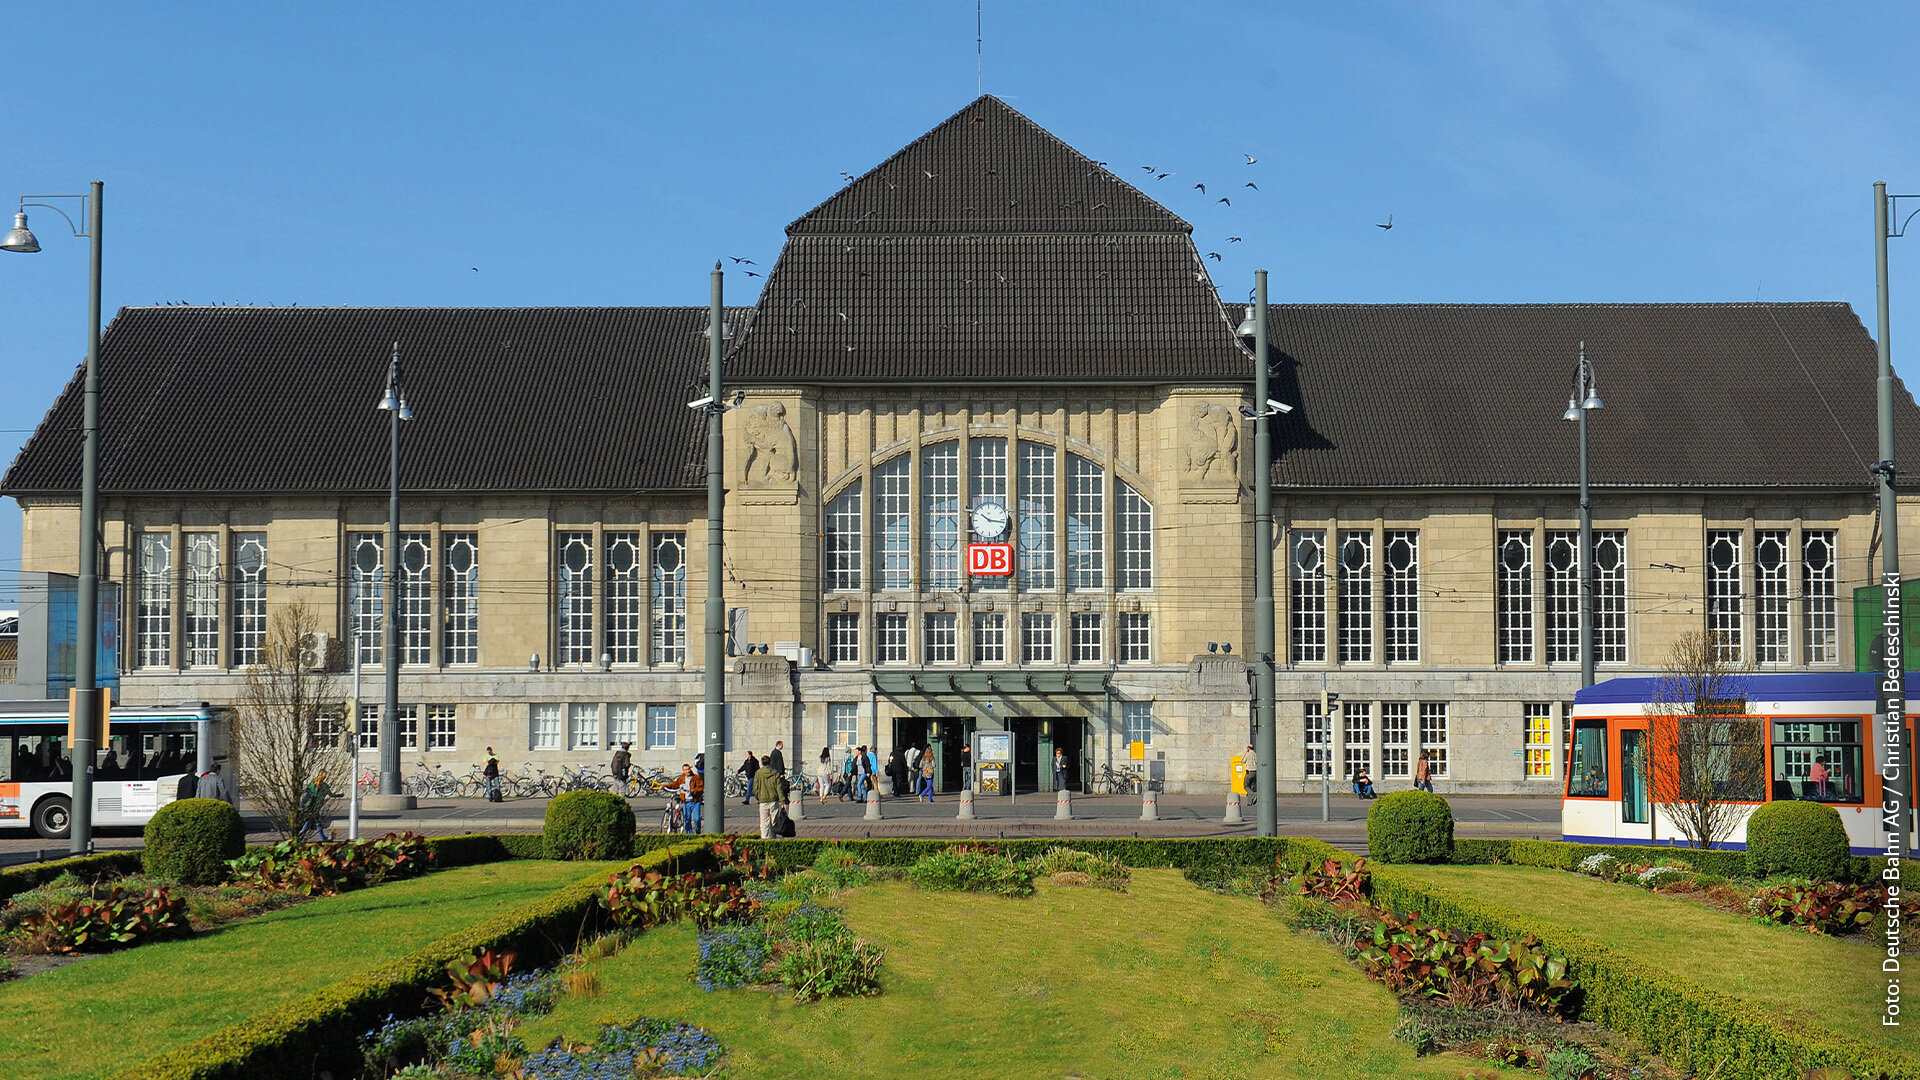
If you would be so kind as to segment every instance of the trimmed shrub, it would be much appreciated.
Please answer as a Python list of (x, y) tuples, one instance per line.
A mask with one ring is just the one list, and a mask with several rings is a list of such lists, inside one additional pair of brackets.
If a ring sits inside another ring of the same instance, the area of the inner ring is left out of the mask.
[(636, 824), (631, 806), (625, 799), (606, 791), (582, 790), (562, 794), (549, 802), (543, 832), (545, 858), (560, 860), (603, 860), (632, 858)]
[(1757, 808), (1747, 822), (1747, 873), (1753, 877), (1789, 876), (1824, 881), (1844, 881), (1853, 871), (1845, 827), (1836, 809), (1816, 802), (1775, 801)]
[(245, 827), (236, 809), (224, 800), (193, 798), (173, 802), (161, 807), (145, 827), (144, 869), (150, 877), (192, 885), (215, 884), (225, 879), (228, 871), (227, 861), (245, 853)]
[(1439, 795), (1417, 790), (1403, 790), (1380, 796), (1369, 811), (1367, 821), (1369, 853), (1376, 861), (1388, 863), (1445, 863), (1451, 861), (1454, 854), (1453, 819), (1449, 804)]
[(135, 850), (96, 853), (0, 869), (0, 902), (20, 893), (30, 891), (67, 873), (86, 881), (123, 876), (142, 870), (142, 852)]

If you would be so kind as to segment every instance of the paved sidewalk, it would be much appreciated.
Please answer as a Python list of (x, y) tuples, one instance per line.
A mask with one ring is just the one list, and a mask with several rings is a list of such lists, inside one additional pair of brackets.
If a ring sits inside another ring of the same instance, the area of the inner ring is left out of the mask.
[[(1256, 835), (1251, 806), (1243, 807), (1241, 825), (1224, 824), (1225, 798), (1162, 793), (1157, 800), (1157, 820), (1141, 820), (1142, 798), (1133, 795), (1073, 796), (1071, 820), (1056, 820), (1053, 794), (975, 798), (975, 820), (958, 820), (958, 796), (948, 793), (931, 804), (912, 799), (883, 798), (880, 821), (867, 821), (863, 804), (830, 798), (825, 804), (810, 799), (796, 825), (798, 836), (842, 839), (869, 837), (988, 838), (1130, 836), (1165, 837), (1223, 837)], [(541, 831), (548, 799), (510, 800), (497, 804), (474, 799), (428, 799), (409, 812), (361, 816), (363, 837), (408, 829), (430, 836), (470, 833), (528, 833)], [(1560, 800), (1551, 796), (1448, 795), (1456, 821), (1456, 835), (1465, 838), (1559, 838)], [(1321, 796), (1285, 794), (1277, 799), (1277, 826), (1279, 834), (1313, 836), (1355, 851), (1365, 850), (1365, 813), (1373, 804), (1335, 793), (1323, 822)], [(65, 855), (66, 844), (24, 836), (0, 839), (0, 865)], [(139, 828), (98, 829), (94, 846), (99, 850), (141, 847)], [(757, 831), (757, 808), (731, 800), (725, 808), (725, 825), (730, 831)], [(640, 832), (659, 832), (663, 800), (644, 798), (632, 800)], [(251, 843), (270, 843), (280, 839), (243, 803)], [(335, 836), (345, 837), (348, 817), (343, 806), (334, 818)]]

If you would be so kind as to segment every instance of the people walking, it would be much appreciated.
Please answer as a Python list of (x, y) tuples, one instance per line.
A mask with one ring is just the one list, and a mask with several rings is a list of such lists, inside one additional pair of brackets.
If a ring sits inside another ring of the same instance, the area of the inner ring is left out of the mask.
[(200, 798), (217, 799), (232, 804), (234, 800), (221, 775), (221, 766), (219, 762), (214, 762), (207, 773), (200, 776), (195, 794)]
[(963, 742), (959, 751), (959, 758), (962, 784), (962, 788), (971, 788), (973, 776), (973, 762), (970, 745)]
[(757, 757), (749, 751), (737, 771), (745, 777), (749, 792), (748, 796), (742, 799), (742, 805), (748, 805), (752, 799), (755, 777), (761, 766)]
[(328, 773), (323, 770), (316, 774), (303, 791), (301, 805), (301, 821), (297, 839), (304, 840), (309, 831), (314, 831), (322, 842), (331, 842), (333, 837), (324, 813), (327, 801), (332, 795), (328, 787)]
[(768, 764), (774, 771), (776, 775), (784, 779), (787, 775), (787, 767), (783, 750), (784, 744), (783, 740), (777, 740), (773, 749), (768, 756)]
[(1257, 793), (1257, 771), (1258, 759), (1253, 744), (1249, 743), (1241, 759), (1244, 770), (1244, 786), (1249, 797)]
[(1423, 790), (1432, 793), (1433, 789), (1431, 777), (1432, 768), (1429, 755), (1426, 751), (1422, 751), (1415, 766), (1414, 777), (1414, 787), (1419, 790)]
[(756, 771), (753, 784), (752, 797), (759, 801), (758, 815), (761, 839), (773, 839), (776, 834), (776, 817), (782, 807), (782, 793), (781, 788), (783, 777), (768, 764), (763, 766)]
[(618, 750), (611, 756), (610, 771), (616, 782), (624, 788), (629, 778), (632, 758), (630, 753), (631, 743), (627, 741), (622, 741)]
[(823, 746), (815, 768), (815, 779), (820, 803), (824, 805), (829, 794), (829, 788), (832, 778), (831, 749)]
[(929, 803), (933, 802), (934, 782), (936, 763), (933, 753), (927, 748), (922, 748), (919, 760), (919, 790), (920, 798)]
[(484, 766), (482, 770), (485, 783), (488, 801), (497, 803), (502, 801), (499, 761), (491, 746), (487, 746)]
[(1053, 767), (1054, 775), (1053, 789), (1057, 792), (1066, 788), (1066, 760), (1063, 748), (1056, 747), (1054, 751)]

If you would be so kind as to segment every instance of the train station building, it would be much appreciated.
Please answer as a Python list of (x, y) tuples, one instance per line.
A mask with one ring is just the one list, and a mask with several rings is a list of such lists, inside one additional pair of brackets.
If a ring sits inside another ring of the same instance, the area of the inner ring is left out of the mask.
[[(1275, 550), (1280, 790), (1301, 791), (1365, 765), (1384, 790), (1402, 786), (1424, 752), (1442, 792), (1552, 791), (1560, 784), (1585, 604), (1599, 678), (1656, 673), (1681, 633), (1711, 630), (1729, 658), (1765, 671), (1852, 670), (1863, 656), (1852, 593), (1877, 578), (1875, 345), (1846, 303), (1276, 304), (1268, 311), (1276, 453), (1270, 477), (1253, 471), (1253, 365), (1237, 283), (1214, 282), (1184, 220), (991, 95), (976, 100), (793, 221), (756, 305), (727, 312), (724, 563), (707, 562), (705, 415), (706, 307), (443, 309), (159, 306), (121, 309), (101, 350), (102, 570), (118, 600), (120, 696), (130, 704), (236, 699), (276, 609), (305, 604), (329, 634), (317, 663), (382, 665), (385, 574), (399, 567), (403, 772), (422, 756), (462, 769), (491, 744), (508, 765), (596, 761), (627, 740), (641, 763), (676, 767), (700, 750), (705, 585), (724, 577), (732, 746), (810, 762), (824, 745), (937, 746), (946, 791), (958, 784), (958, 746), (975, 730), (1013, 732), (1020, 787), (1047, 788), (1054, 747), (1066, 751), (1074, 786), (1139, 743), (1172, 791), (1222, 791), (1250, 736), (1256, 544)], [(82, 397), (77, 373), (0, 483), (23, 508), (26, 571), (75, 572)], [(1594, 585), (1580, 593), (1577, 424), (1563, 422), (1583, 342), (1605, 408), (1589, 412)], [(413, 417), (400, 433), (400, 550), (387, 551), (388, 415), (375, 409), (396, 342)], [(1898, 445), (1920, 453), (1920, 410), (1896, 387)], [(1255, 533), (1253, 491), (1272, 484), (1275, 531)], [(973, 545), (1006, 545), (1003, 565), (968, 565)], [(1322, 691), (1340, 696), (1337, 722), (1321, 712)]]

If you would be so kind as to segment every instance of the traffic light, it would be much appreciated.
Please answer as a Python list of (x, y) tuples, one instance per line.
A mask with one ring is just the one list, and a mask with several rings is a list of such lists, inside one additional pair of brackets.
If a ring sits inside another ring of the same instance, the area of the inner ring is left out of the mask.
[(1321, 697), (1323, 716), (1330, 721), (1336, 719), (1340, 708), (1340, 696), (1337, 692), (1323, 691)]

